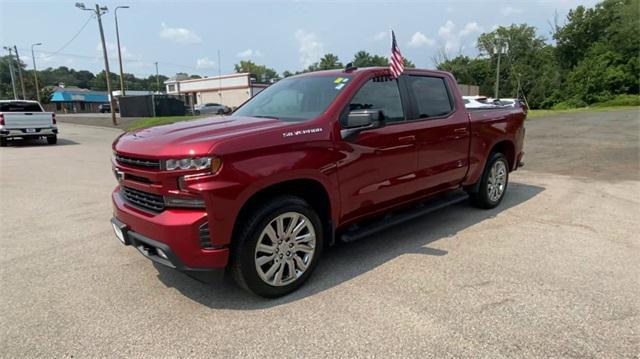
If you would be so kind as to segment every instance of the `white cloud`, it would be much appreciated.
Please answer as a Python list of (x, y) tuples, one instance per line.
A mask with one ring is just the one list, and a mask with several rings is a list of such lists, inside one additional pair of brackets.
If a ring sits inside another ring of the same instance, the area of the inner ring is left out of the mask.
[(262, 57), (262, 53), (259, 50), (247, 49), (236, 54), (237, 57), (241, 58), (245, 58)]
[(466, 23), (462, 29), (458, 31), (458, 27), (452, 20), (447, 20), (445, 24), (438, 29), (439, 40), (438, 42), (442, 44), (443, 49), (448, 53), (454, 51), (463, 51), (465, 47), (463, 42), (463, 38), (474, 34), (478, 34), (483, 32), (485, 29), (476, 22), (472, 22)]
[(386, 31), (381, 31), (373, 36), (372, 39), (375, 41), (380, 41), (386, 39), (388, 35), (388, 32)]
[(510, 6), (506, 6), (500, 10), (500, 12), (503, 16), (507, 16), (517, 14), (519, 14), (523, 12), (523, 10), (519, 8), (515, 8)]
[(412, 35), (411, 39), (408, 43), (409, 48), (410, 47), (414, 47), (431, 46), (435, 44), (435, 40), (429, 38), (420, 32), (417, 32)]
[(295, 37), (299, 46), (300, 61), (303, 68), (306, 68), (315, 62), (321, 57), (324, 52), (324, 47), (322, 43), (317, 40), (315, 33), (309, 32), (302, 29), (296, 30)]
[(203, 57), (205, 58), (201, 58), (197, 59), (196, 64), (196, 68), (201, 69), (211, 69), (215, 68), (216, 63), (208, 58), (209, 57)]
[(460, 32), (460, 36), (465, 36), (476, 33), (480, 33), (484, 30), (483, 29), (477, 22), (470, 22), (465, 25), (465, 26)]
[(438, 33), (441, 38), (442, 42), (444, 42), (444, 49), (446, 52), (450, 52), (460, 47), (460, 41), (456, 25), (449, 19), (444, 25), (439, 28)]
[(162, 29), (159, 34), (161, 38), (183, 44), (194, 44), (202, 42), (201, 38), (192, 30), (185, 28), (178, 28), (168, 27), (165, 23), (161, 23)]

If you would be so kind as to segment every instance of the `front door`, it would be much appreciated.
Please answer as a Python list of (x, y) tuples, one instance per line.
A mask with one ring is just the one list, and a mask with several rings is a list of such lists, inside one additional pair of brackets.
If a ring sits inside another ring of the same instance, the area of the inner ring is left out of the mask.
[(380, 110), (384, 117), (385, 127), (362, 131), (355, 136), (345, 139), (341, 146), (344, 157), (338, 163), (338, 174), (340, 182), (342, 221), (349, 221), (392, 205), (407, 199), (416, 189), (417, 151), (413, 129), (406, 125), (406, 118), (403, 104), (408, 100), (402, 96), (397, 80), (385, 76), (372, 78), (364, 84), (349, 103), (349, 110), (366, 109)]

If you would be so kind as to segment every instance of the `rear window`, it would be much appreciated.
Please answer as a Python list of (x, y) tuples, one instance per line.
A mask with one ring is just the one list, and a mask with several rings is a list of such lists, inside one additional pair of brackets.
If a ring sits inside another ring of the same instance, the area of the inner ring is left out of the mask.
[(43, 112), (41, 108), (38, 103), (22, 102), (8, 102), (6, 103), (0, 103), (0, 112)]
[(418, 106), (419, 118), (425, 118), (443, 116), (453, 112), (452, 102), (449, 96), (446, 85), (443, 78), (422, 76), (408, 76), (408, 82), (409, 88), (413, 93)]

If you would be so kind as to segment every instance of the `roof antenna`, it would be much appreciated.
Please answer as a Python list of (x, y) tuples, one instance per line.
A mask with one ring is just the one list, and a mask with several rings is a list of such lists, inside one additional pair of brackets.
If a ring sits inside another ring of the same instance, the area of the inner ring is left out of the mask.
[(354, 65), (350, 62), (351, 63), (347, 63), (345, 67), (344, 72), (350, 72), (356, 70), (357, 68), (356, 66), (352, 66)]

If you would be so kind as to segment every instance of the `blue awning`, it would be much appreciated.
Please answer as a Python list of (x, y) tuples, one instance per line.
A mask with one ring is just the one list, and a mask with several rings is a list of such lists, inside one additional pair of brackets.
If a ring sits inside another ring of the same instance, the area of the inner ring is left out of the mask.
[(101, 103), (105, 103), (109, 102), (108, 97), (106, 93), (102, 93), (88, 92), (87, 93), (79, 92), (55, 91), (52, 95), (51, 102), (82, 102)]

